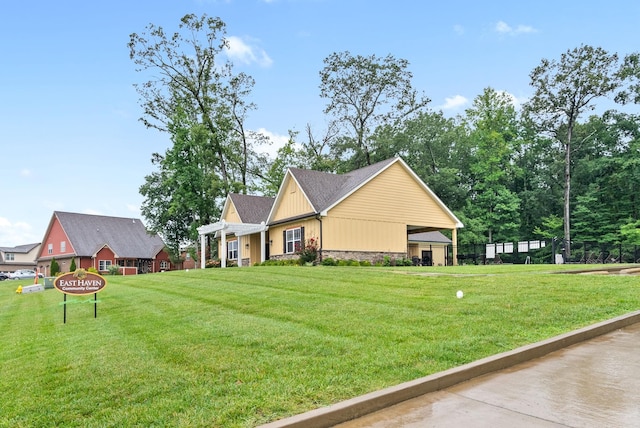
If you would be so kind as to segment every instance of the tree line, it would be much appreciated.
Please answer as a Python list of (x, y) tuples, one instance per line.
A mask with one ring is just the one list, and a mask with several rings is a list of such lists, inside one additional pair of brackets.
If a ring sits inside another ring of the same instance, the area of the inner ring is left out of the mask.
[(142, 121), (147, 127), (166, 132), (172, 143), (165, 153), (154, 153), (151, 160), (158, 170), (147, 176), (139, 191), (145, 197), (141, 210), (151, 229), (162, 234), (175, 255), (181, 246), (197, 240), (197, 227), (217, 221), (228, 192), (275, 195), (288, 166), (343, 173), (399, 155), (466, 225), (458, 234), (459, 244), (504, 242), (555, 237), (564, 240), (566, 255), (571, 257), (571, 242), (587, 241), (640, 244), (640, 221), (637, 188), (640, 177), (640, 117), (626, 110), (640, 102), (640, 53), (631, 53), (622, 57), (598, 47), (583, 45), (566, 51), (557, 59), (545, 59), (529, 74), (533, 96), (521, 106), (510, 95), (487, 86), (464, 113), (452, 118), (430, 108), (429, 98), (412, 87), (409, 63), (390, 54), (384, 57), (337, 52), (328, 56), (320, 73), (319, 96), (325, 100), (326, 129), (289, 132), (289, 139), (273, 159), (260, 151), (269, 138), (244, 127), (248, 115), (258, 107), (249, 100), (255, 81), (246, 73), (235, 73), (231, 62), (224, 60), (226, 26), (220, 18), (185, 15), (175, 33), (167, 35), (162, 27), (150, 24), (143, 33), (130, 34), (130, 58), (150, 79), (136, 86), (143, 110)]

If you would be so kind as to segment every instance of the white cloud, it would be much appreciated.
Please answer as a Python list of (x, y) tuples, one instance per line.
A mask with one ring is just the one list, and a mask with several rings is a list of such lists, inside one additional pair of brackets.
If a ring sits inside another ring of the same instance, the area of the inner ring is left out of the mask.
[(496, 90), (496, 94), (497, 93), (504, 96), (508, 98), (513, 106), (517, 109), (519, 109), (522, 105), (528, 101), (529, 100), (525, 97), (520, 98), (515, 96), (515, 95), (507, 91), (501, 90)]
[(226, 39), (228, 44), (226, 51), (227, 56), (231, 59), (247, 65), (255, 63), (262, 67), (269, 67), (273, 62), (271, 58), (267, 55), (266, 51), (257, 45), (257, 40), (246, 38), (244, 40), (235, 36), (231, 36)]
[(464, 27), (461, 25), (457, 24), (453, 26), (453, 28), (454, 32), (459, 35), (464, 35), (465, 31)]
[(532, 33), (538, 32), (534, 27), (526, 25), (519, 25), (513, 29), (510, 25), (503, 21), (498, 21), (494, 27), (495, 31), (501, 34), (505, 34), (513, 36), (521, 34)]
[(31, 170), (25, 168), (20, 171), (20, 175), (24, 177), (28, 177), (31, 176), (32, 173)]
[(12, 247), (15, 246), (29, 244), (39, 242), (43, 237), (34, 233), (31, 225), (25, 222), (17, 222), (13, 223), (8, 219), (0, 216), (0, 246)]
[(261, 134), (267, 137), (271, 144), (264, 144), (258, 147), (256, 151), (269, 155), (273, 160), (277, 155), (277, 151), (287, 143), (289, 139), (289, 135), (283, 135), (274, 133), (264, 128), (259, 128), (256, 132)]
[(447, 97), (445, 98), (445, 102), (444, 104), (439, 107), (444, 110), (455, 109), (461, 107), (469, 103), (468, 99), (461, 95), (456, 95), (452, 97)]
[(93, 215), (104, 215), (103, 213), (97, 210), (89, 208), (82, 210), (83, 215), (84, 214)]

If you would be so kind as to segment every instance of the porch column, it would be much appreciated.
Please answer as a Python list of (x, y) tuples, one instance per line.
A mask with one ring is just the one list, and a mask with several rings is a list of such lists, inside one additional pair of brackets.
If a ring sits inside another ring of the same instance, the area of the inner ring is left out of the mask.
[(453, 256), (452, 264), (456, 267), (458, 263), (457, 258), (457, 228), (453, 228), (452, 231), (452, 258)]
[(227, 251), (226, 232), (224, 227), (221, 231), (221, 244), (220, 252), (221, 268), (226, 268)]
[(205, 249), (206, 234), (201, 234), (200, 237), (201, 242), (200, 243), (201, 248), (200, 253), (201, 265), (201, 269), (205, 269), (206, 263), (206, 247)]
[(260, 233), (261, 243), (260, 252), (261, 250), (261, 263), (264, 263), (266, 258), (265, 249), (266, 240), (266, 236), (265, 227), (264, 229), (265, 223), (261, 221), (262, 229)]
[(237, 236), (237, 243), (238, 247), (237, 256), (237, 263), (238, 267), (242, 267), (243, 248), (245, 248), (242, 245), (242, 240), (243, 236)]

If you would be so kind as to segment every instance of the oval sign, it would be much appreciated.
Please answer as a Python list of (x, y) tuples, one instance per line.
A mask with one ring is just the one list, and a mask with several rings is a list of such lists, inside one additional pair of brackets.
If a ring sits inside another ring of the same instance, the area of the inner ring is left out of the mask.
[(65, 294), (76, 295), (94, 294), (100, 291), (106, 286), (107, 282), (105, 278), (98, 274), (87, 272), (83, 269), (78, 269), (74, 272), (70, 272), (57, 277), (54, 281), (53, 286), (59, 291)]

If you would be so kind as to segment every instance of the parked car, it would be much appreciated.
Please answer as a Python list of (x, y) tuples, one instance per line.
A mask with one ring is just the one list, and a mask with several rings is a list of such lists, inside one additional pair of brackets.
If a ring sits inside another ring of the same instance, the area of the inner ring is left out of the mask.
[[(10, 274), (10, 279), (16, 280), (23, 279), (34, 279), (36, 274), (34, 270), (24, 269), (20, 270), (17, 270), (14, 272)], [(45, 276), (41, 273), (37, 273), (39, 278), (43, 278)]]
[(6, 279), (9, 279), (10, 277), (8, 273), (0, 272), (0, 281), (2, 281)]

